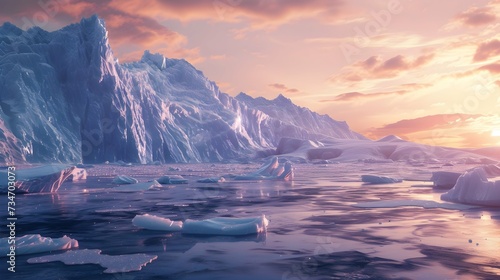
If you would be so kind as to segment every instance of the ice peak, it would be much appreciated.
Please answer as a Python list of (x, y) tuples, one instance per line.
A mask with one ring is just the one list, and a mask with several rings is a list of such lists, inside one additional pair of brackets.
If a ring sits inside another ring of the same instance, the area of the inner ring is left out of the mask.
[(286, 97), (282, 94), (279, 94), (273, 101), (281, 103), (288, 103), (292, 104), (292, 103), (291, 99), (290, 99)]
[(143, 55), (141, 59), (141, 62), (151, 62), (155, 65), (161, 70), (165, 69), (166, 67), (166, 57), (159, 53), (156, 53), (152, 54), (149, 50), (145, 50)]
[(24, 31), (13, 24), (9, 22), (5, 22), (4, 24), (0, 26), (0, 34), (4, 34), (8, 35), (9, 34), (19, 35)]
[(92, 38), (97, 41), (105, 40), (107, 43), (108, 33), (105, 26), (105, 21), (94, 14), (91, 17), (87, 18), (82, 18), (80, 22), (81, 30)]
[(379, 142), (407, 142), (398, 136), (394, 135), (388, 135), (376, 141)]

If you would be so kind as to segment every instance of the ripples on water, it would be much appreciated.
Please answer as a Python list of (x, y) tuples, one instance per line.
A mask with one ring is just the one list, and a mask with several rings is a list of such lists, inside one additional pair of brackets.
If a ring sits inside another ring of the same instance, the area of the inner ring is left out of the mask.
[[(196, 183), (197, 179), (232, 173), (241, 174), (254, 170), (259, 166), (228, 164), (206, 165), (197, 164), (177, 165), (182, 171), (169, 171), (168, 166), (97, 166), (88, 170), (89, 176), (86, 182), (65, 183), (57, 194), (35, 194), (16, 196), (18, 221), (17, 235), (34, 234), (50, 237), (66, 235), (78, 240), (81, 249), (101, 249), (103, 254), (113, 255), (139, 253), (158, 255), (157, 259), (138, 272), (105, 274), (99, 265), (80, 265), (68, 266), (61, 263), (27, 264), (26, 259), (48, 253), (18, 257), (16, 279), (322, 279), (500, 279), (500, 209), (480, 207), (467, 210), (425, 209), (418, 207), (378, 208), (355, 208), (353, 204), (366, 201), (415, 199), (439, 201), (440, 192), (433, 190), (430, 182), (424, 182), (437, 167), (413, 167), (402, 164), (360, 164), (321, 165), (296, 164), (294, 182), (265, 181), (259, 182), (251, 181), (202, 184)], [(144, 230), (134, 227), (130, 221), (135, 215), (146, 213), (167, 217), (174, 220), (256, 216), (265, 214), (271, 221), (267, 234), (238, 237), (195, 236)], [(179, 174), (190, 180), (188, 184), (166, 186), (160, 190), (131, 193), (110, 192), (112, 177), (120, 174), (130, 175), (144, 182), (169, 174)], [(361, 174), (373, 174), (404, 178), (411, 181), (387, 185), (363, 185), (360, 181)], [(463, 171), (471, 166), (442, 167)], [(6, 220), (5, 209), (1, 209), (2, 220)], [(5, 265), (0, 274), (8, 276)]]

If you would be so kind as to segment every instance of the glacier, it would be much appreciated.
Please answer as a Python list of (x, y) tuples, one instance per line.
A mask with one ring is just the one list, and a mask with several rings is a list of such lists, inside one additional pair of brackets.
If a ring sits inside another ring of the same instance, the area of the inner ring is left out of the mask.
[(50, 33), (36, 26), (25, 31), (7, 22), (0, 26), (0, 83), (2, 90), (0, 97), (0, 162), (11, 163), (69, 162), (74, 163), (130, 162), (137, 163), (178, 162), (205, 162), (248, 159), (260, 151), (274, 149), (282, 138), (287, 137), (311, 140), (318, 140), (327, 138), (366, 139), (361, 135), (351, 131), (345, 122), (338, 122), (325, 115), (321, 115), (295, 105), (288, 99), (280, 95), (275, 100), (255, 99), (243, 94), (234, 98), (220, 91), (217, 85), (186, 61), (182, 59), (169, 59), (162, 55), (145, 51), (139, 62), (121, 63), (114, 56), (108, 41), (108, 33), (103, 20), (95, 15)]

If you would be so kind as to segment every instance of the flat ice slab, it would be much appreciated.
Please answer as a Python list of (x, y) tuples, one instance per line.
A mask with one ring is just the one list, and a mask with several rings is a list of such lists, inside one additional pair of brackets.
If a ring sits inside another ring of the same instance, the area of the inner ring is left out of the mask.
[[(16, 250), (15, 253), (17, 255), (32, 254), (52, 251), (72, 249), (78, 247), (78, 240), (72, 239), (65, 235), (63, 237), (59, 238), (42, 237), (40, 234), (35, 234), (33, 235), (25, 235), (21, 237), (16, 238), (15, 241)], [(6, 236), (5, 238), (0, 238), (0, 252), (3, 256), (7, 255), (10, 251), (10, 246), (14, 244), (8, 244), (9, 240)]]
[(123, 192), (129, 192), (144, 191), (156, 188), (161, 188), (161, 186), (155, 179), (154, 181), (141, 183), (131, 184), (122, 185), (117, 187), (112, 188), (112, 190)]
[(211, 177), (209, 178), (205, 178), (197, 180), (197, 182), (202, 183), (220, 183), (225, 182), (225, 178), (223, 177)]
[(138, 183), (138, 180), (132, 177), (125, 175), (118, 175), (113, 179), (112, 183), (119, 184), (134, 184)]
[(398, 183), (402, 182), (402, 180), (388, 177), (372, 175), (362, 175), (361, 178), (362, 182), (374, 184), (385, 184)]
[(154, 255), (138, 254), (118, 255), (114, 256), (101, 254), (101, 250), (95, 249), (91, 250), (86, 249), (80, 250), (69, 251), (62, 254), (44, 256), (28, 259), (27, 262), (31, 264), (52, 262), (56, 261), (60, 261), (67, 265), (86, 264), (97, 264), (104, 268), (106, 268), (105, 273), (115, 273), (137, 271), (141, 270), (143, 266), (145, 266), (158, 258)]
[(264, 215), (259, 217), (245, 218), (234, 218), (220, 217), (203, 220), (195, 220), (187, 219), (184, 223), (181, 221), (173, 221), (169, 219), (148, 214), (137, 215), (133, 218), (132, 222), (135, 226), (150, 230), (171, 231), (180, 231), (185, 234), (210, 235), (226, 235), (233, 236), (255, 234), (266, 232), (269, 221)]
[[(15, 171), (16, 181), (16, 187), (19, 191), (31, 193), (48, 192), (57, 192), (61, 185), (67, 178), (71, 176), (75, 167), (70, 165), (48, 165), (25, 169), (19, 169)], [(0, 192), (6, 192), (7, 188), (7, 177), (8, 173), (5, 169), (0, 172)]]
[(480, 167), (466, 172), (459, 177), (454, 187), (446, 193), (441, 195), (441, 199), (448, 201), (470, 204), (477, 205), (500, 207), (500, 180), (493, 182), (488, 180), (486, 172), (483, 168)]
[(220, 217), (198, 221), (189, 219), (184, 222), (182, 233), (189, 234), (212, 235), (243, 235), (256, 234), (266, 232), (269, 221), (263, 214), (262, 216), (250, 218), (234, 218)]
[(181, 231), (183, 226), (183, 221), (173, 221), (167, 218), (163, 218), (158, 216), (147, 214), (143, 215), (137, 215), (133, 218), (132, 223), (136, 226), (142, 228), (151, 230), (170, 231)]
[(163, 176), (156, 180), (161, 184), (187, 184), (188, 182), (188, 180), (179, 175), (169, 175), (167, 176)]

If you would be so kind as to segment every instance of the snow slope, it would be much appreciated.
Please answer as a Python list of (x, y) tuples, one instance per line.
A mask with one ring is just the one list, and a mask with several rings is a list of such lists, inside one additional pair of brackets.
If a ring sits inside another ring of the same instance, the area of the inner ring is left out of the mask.
[(321, 139), (328, 137), (347, 139), (363, 139), (362, 135), (352, 132), (346, 124), (293, 105), (291, 101), (281, 96), (271, 101), (260, 99), (251, 100), (241, 95), (235, 99), (220, 91), (216, 84), (208, 79), (185, 60), (171, 59), (145, 51), (141, 61), (121, 65), (113, 54), (108, 42), (108, 35), (104, 21), (94, 16), (53, 32), (48, 32), (36, 27), (24, 31), (9, 23), (0, 26), (0, 149), (0, 162), (10, 163), (31, 162), (114, 162), (119, 161), (144, 163), (161, 162), (200, 162), (247, 158), (259, 150), (274, 148), (282, 137), (305, 139)]

